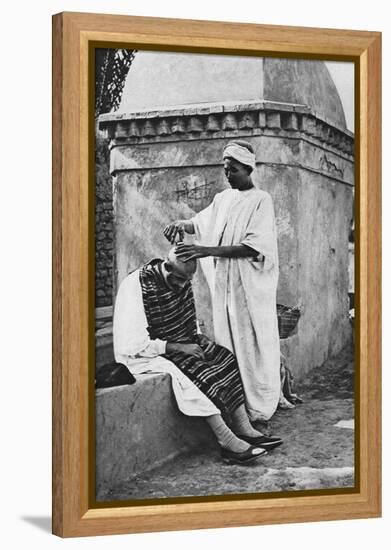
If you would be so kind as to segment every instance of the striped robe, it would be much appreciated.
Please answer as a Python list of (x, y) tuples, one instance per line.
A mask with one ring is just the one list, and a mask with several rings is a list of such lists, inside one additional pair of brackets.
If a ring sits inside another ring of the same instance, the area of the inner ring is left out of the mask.
[[(161, 271), (162, 260), (155, 259), (140, 269), (140, 281), (144, 308), (148, 324), (148, 331), (151, 339), (160, 339), (168, 342), (183, 343), (199, 343), (198, 339), (196, 317), (193, 293), (190, 280), (181, 291), (174, 291), (168, 288)], [(236, 360), (232, 353), (224, 347), (214, 344), (211, 352), (203, 359), (178, 351), (167, 353), (163, 356), (174, 363), (215, 405), (224, 414), (229, 415), (244, 402), (243, 388)]]

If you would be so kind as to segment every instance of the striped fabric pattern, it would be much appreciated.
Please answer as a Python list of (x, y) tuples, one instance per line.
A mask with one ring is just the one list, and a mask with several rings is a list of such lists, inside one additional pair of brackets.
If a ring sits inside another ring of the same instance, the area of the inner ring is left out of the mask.
[[(148, 324), (148, 329), (151, 339), (158, 339), (179, 343), (199, 343), (198, 339), (195, 307), (192, 287), (190, 281), (180, 292), (175, 292), (167, 287), (161, 271), (162, 260), (157, 259), (151, 261), (140, 269), (140, 281), (145, 312)], [(236, 360), (232, 353), (225, 348), (214, 344), (212, 349), (203, 360), (179, 351), (166, 354), (165, 357), (171, 361), (209, 398), (224, 415), (229, 415), (244, 402), (243, 388)]]

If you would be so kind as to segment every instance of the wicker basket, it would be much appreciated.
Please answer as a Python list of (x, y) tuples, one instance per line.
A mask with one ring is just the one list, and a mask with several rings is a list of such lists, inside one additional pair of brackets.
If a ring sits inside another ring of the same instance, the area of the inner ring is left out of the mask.
[(300, 310), (297, 306), (295, 307), (290, 307), (279, 304), (277, 304), (277, 309), (278, 327), (280, 339), (285, 339), (289, 337), (295, 329), (301, 314)]

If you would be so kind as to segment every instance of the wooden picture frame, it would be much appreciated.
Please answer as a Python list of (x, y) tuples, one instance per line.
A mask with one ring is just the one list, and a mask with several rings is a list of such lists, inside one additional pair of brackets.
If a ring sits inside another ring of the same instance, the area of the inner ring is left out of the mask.
[[(376, 32), (289, 27), (75, 13), (61, 13), (53, 17), (53, 353), (53, 533), (63, 537), (255, 525), (310, 521), (378, 517), (381, 513), (381, 404), (380, 381), (381, 347), (381, 221), (381, 34)], [(360, 428), (358, 438), (359, 469), (357, 490), (348, 493), (319, 495), (301, 493), (294, 496), (276, 496), (218, 501), (97, 507), (91, 506), (91, 452), (89, 433), (92, 383), (89, 368), (94, 339), (90, 329), (95, 321), (89, 302), (94, 282), (91, 273), (92, 251), (89, 236), (93, 230), (91, 210), (89, 134), (91, 130), (88, 108), (89, 44), (131, 44), (166, 49), (254, 53), (292, 57), (330, 58), (353, 61), (356, 68), (356, 230), (358, 234), (356, 257), (358, 296), (356, 320), (356, 360), (359, 367), (357, 384), (359, 399), (356, 404)]]

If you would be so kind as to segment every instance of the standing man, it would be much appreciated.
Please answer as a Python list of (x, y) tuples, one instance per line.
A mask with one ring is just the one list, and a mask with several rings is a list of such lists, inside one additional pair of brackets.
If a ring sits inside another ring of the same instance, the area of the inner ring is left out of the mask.
[(184, 233), (195, 234), (196, 244), (186, 244), (179, 242), (176, 247), (176, 253), (184, 262), (199, 259), (210, 288), (213, 306), (213, 319), (215, 339), (217, 343), (229, 349), (237, 358), (245, 393), (246, 409), (252, 422), (268, 420), (274, 413), (278, 404), (280, 389), (280, 353), (276, 303), (276, 295), (279, 271), (276, 227), (272, 199), (268, 193), (255, 187), (251, 175), (255, 167), (255, 156), (251, 143), (241, 140), (228, 143), (223, 152), (224, 169), (230, 188), (216, 194), (211, 204), (190, 220), (179, 220), (168, 225), (164, 231), (166, 238), (173, 244), (178, 236), (182, 240)]

